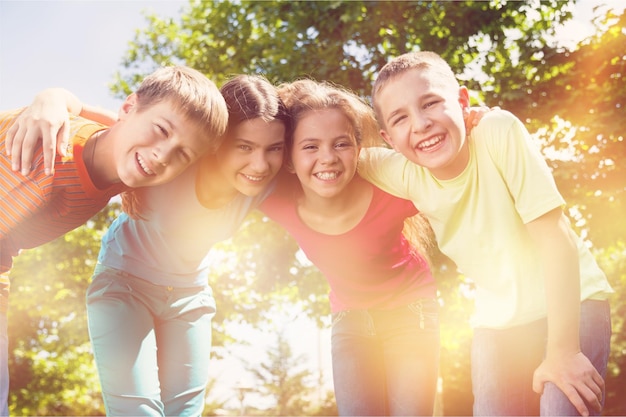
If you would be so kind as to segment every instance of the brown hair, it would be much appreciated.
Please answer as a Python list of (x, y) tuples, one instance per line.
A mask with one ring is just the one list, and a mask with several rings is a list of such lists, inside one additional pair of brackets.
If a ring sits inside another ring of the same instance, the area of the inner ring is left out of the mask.
[[(326, 82), (319, 82), (309, 79), (302, 79), (280, 85), (278, 89), (280, 95), (287, 106), (293, 120), (293, 128), (304, 114), (312, 110), (335, 109), (340, 110), (348, 119), (352, 125), (357, 143), (362, 146), (373, 146), (383, 144), (378, 134), (379, 130), (373, 111), (367, 103), (354, 93), (342, 87)], [(288, 148), (293, 142), (293, 131), (289, 131)]]
[(453, 71), (449, 65), (441, 56), (434, 52), (428, 51), (419, 51), (404, 54), (394, 58), (382, 67), (373, 85), (371, 98), (376, 117), (381, 126), (385, 126), (380, 107), (376, 100), (381, 91), (391, 80), (408, 71), (413, 69), (422, 70), (430, 70), (437, 78), (450, 87), (458, 90), (460, 86)]

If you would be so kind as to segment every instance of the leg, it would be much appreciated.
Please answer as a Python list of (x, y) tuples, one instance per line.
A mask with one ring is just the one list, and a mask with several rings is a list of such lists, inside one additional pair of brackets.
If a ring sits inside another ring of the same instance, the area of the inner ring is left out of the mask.
[(382, 359), (378, 339), (375, 333), (372, 320), (368, 312), (364, 311), (347, 311), (336, 314), (332, 330), (332, 359), (334, 387), (339, 416), (378, 416), (387, 414), (385, 400), (386, 394)]
[(161, 396), (164, 404), (165, 416), (198, 416), (203, 414), (206, 387), (208, 383), (209, 364), (211, 349), (211, 322), (216, 310), (215, 303), (210, 287), (199, 289), (173, 289), (172, 300), (168, 300), (167, 312), (158, 319), (156, 330), (158, 352), (159, 379), (161, 383)]
[(9, 289), (8, 276), (4, 282), (4, 276), (0, 276), (0, 416), (9, 416), (8, 403), (9, 390), (8, 347), (8, 303)]
[[(588, 300), (581, 303), (580, 338), (581, 348), (586, 357), (590, 360), (602, 377), (605, 378), (610, 348), (611, 328), (610, 309), (608, 301), (602, 301)], [(541, 416), (579, 416), (578, 412), (565, 395), (552, 383), (546, 383), (541, 400)], [(601, 413), (594, 413), (590, 409), (591, 415), (601, 415)], [(604, 391), (602, 403), (604, 405)]]
[(387, 391), (389, 410), (389, 415), (432, 416), (436, 392), (439, 362), (439, 332), (438, 305), (436, 300), (420, 300), (408, 306), (390, 311), (381, 311), (376, 314), (376, 327), (383, 340), (384, 349), (384, 366), (386, 371)]
[(161, 401), (156, 358), (156, 343), (154, 335), (152, 315), (143, 298), (142, 291), (128, 275), (106, 267), (98, 266), (87, 294), (87, 306), (89, 331), (102, 389), (102, 393), (107, 415), (125, 416), (163, 416), (163, 406)]
[(474, 399), (474, 416), (526, 416), (539, 415), (539, 395), (532, 390), (532, 382), (534, 370), (538, 367), (541, 362), (545, 348), (546, 322), (542, 320), (530, 324), (502, 330), (488, 329), (475, 329), (471, 355), (472, 371), (472, 380)]

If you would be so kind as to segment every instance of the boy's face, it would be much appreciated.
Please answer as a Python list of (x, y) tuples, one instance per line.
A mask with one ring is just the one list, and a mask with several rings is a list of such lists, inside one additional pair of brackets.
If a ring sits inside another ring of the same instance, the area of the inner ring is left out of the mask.
[(468, 163), (469, 155), (465, 138), (466, 134), (463, 116), (463, 109), (469, 106), (469, 95), (464, 87), (449, 87), (441, 77), (435, 75), (432, 71), (412, 69), (390, 79), (376, 97), (382, 116), (382, 136), (396, 151), (401, 153), (409, 160), (428, 169), (439, 179), (450, 179), (459, 175)]
[(119, 120), (111, 129), (114, 134), (115, 140), (113, 153), (118, 177), (125, 184), (131, 187), (152, 186), (168, 182), (181, 173), (209, 149), (210, 143), (198, 125), (189, 121), (175, 109), (170, 101), (160, 102), (145, 108), (141, 111), (137, 110), (136, 96), (131, 95), (122, 106), (119, 115)]
[(266, 122), (260, 118), (242, 121), (231, 132), (216, 153), (217, 169), (225, 185), (247, 196), (255, 196), (262, 192), (276, 175), (282, 167), (285, 143), (285, 125), (279, 121)]
[(291, 169), (299, 178), (305, 193), (312, 193), (322, 197), (329, 198), (341, 193), (352, 180), (356, 172), (359, 150), (352, 125), (343, 112), (337, 109), (326, 109), (315, 111), (309, 111), (298, 120), (293, 137), (294, 142), (291, 154)]

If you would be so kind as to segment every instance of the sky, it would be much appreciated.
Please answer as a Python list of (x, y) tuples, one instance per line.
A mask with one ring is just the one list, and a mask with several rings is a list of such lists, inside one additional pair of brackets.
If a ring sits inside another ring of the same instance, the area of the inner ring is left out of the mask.
[[(187, 2), (180, 0), (0, 0), (0, 110), (7, 110), (29, 104), (36, 93), (48, 87), (64, 87), (75, 93), (83, 102), (117, 111), (122, 101), (112, 97), (108, 87), (136, 30), (148, 26), (142, 11), (154, 12), (161, 17), (177, 17)], [(593, 5), (605, 3), (622, 11), (626, 5), (626, 0), (579, 0), (576, 9), (576, 19), (561, 30), (561, 40), (569, 44), (591, 34), (590, 20)]]

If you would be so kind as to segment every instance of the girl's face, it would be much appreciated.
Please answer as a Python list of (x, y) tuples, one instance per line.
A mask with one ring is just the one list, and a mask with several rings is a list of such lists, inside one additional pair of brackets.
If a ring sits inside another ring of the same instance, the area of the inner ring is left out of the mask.
[(285, 125), (279, 121), (266, 122), (260, 118), (242, 121), (225, 140), (216, 153), (215, 161), (221, 177), (235, 190), (247, 196), (255, 196), (262, 192), (280, 170), (283, 162), (285, 142)]
[(359, 149), (352, 124), (342, 111), (337, 109), (325, 109), (323, 110), (313, 110), (306, 113), (298, 121), (295, 128), (293, 137), (294, 141), (291, 156), (291, 169), (298, 177), (306, 194), (313, 193), (322, 197), (328, 198), (339, 195), (350, 182), (356, 173)]

